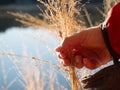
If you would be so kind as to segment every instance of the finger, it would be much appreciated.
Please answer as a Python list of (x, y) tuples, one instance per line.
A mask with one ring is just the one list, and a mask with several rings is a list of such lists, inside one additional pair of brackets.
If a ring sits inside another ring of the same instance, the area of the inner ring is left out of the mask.
[(84, 65), (88, 68), (90, 69), (94, 69), (98, 67), (98, 65), (97, 61), (92, 59), (93, 60), (86, 58), (84, 58), (83, 61)]
[(64, 56), (60, 54), (56, 55), (61, 59), (64, 59)]
[(62, 48), (63, 47), (59, 46), (55, 48), (56, 53), (57, 52), (61, 52)]
[(69, 66), (70, 65), (70, 61), (67, 59), (60, 59), (60, 63), (64, 66)]
[(57, 53), (57, 56), (61, 59), (65, 59), (67, 56), (63, 53)]
[(76, 56), (75, 57), (75, 64), (74, 62), (75, 67), (80, 68), (82, 68), (84, 64), (83, 65), (83, 60), (82, 56), (78, 55)]

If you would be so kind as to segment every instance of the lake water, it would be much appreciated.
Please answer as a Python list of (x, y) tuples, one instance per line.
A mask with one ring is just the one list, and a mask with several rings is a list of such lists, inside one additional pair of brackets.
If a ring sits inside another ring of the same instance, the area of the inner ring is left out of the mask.
[[(29, 27), (30, 28), (24, 28), (12, 27), (14, 28), (9, 28), (6, 32), (2, 33), (0, 33), (0, 90), (71, 90), (69, 79), (69, 74), (60, 69), (61, 65), (60, 67), (59, 61), (55, 52), (54, 49), (60, 42), (60, 41), (55, 31), (51, 31), (44, 28), (41, 28), (37, 29)], [(83, 77), (81, 76), (86, 76), (83, 74), (92, 74), (104, 67), (104, 66), (92, 71), (88, 70), (85, 68), (77, 71), (78, 77), (79, 79)]]
[(58, 62), (56, 54), (54, 50), (55, 47), (60, 43), (58, 38), (55, 32), (42, 28), (38, 29), (32, 28), (22, 28), (12, 27), (14, 28), (9, 28), (6, 32), (2, 33), (0, 33), (0, 90), (52, 90), (50, 89), (54, 88), (54, 90), (70, 90), (70, 84), (68, 80), (66, 79), (66, 75), (63, 75), (63, 72), (56, 66), (60, 66)]

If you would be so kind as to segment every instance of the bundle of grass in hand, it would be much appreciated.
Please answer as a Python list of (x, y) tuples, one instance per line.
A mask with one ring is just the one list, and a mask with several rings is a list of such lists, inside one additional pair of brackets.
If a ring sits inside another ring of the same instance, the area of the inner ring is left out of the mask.
[[(42, 13), (41, 13), (37, 16), (43, 17), (43, 20), (41, 20), (37, 17), (35, 17), (29, 14), (19, 13), (10, 12), (10, 14), (12, 14), (14, 16), (18, 17), (17, 21), (21, 22), (23, 25), (36, 27), (40, 27), (41, 25), (46, 27), (49, 28), (55, 29), (58, 33), (60, 35), (58, 36), (62, 38), (62, 39), (68, 36), (73, 34), (78, 31), (82, 29), (80, 28), (83, 27), (79, 25), (75, 17), (76, 16), (80, 14), (80, 12), (76, 7), (77, 4), (80, 3), (80, 0), (48, 0), (46, 1), (40, 0), (37, 1), (41, 3), (39, 4), (41, 4), (46, 8), (42, 9), (39, 5), (38, 7)], [(73, 67), (72, 62), (70, 67), (69, 67), (70, 79), (72, 90), (78, 90), (78, 86), (77, 81), (78, 81), (76, 75), (75, 67)]]

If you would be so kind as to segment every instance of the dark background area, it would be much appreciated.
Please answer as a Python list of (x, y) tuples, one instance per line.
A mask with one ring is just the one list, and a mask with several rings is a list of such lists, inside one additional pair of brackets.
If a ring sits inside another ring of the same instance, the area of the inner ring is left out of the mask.
[(26, 5), (30, 4), (37, 3), (37, 0), (1, 0), (0, 3), (0, 5), (7, 5), (14, 4), (21, 5), (25, 4)]
[(4, 32), (7, 28), (12, 27), (18, 26), (22, 26), (19, 22), (15, 21), (16, 18), (12, 16), (7, 13), (8, 11), (19, 12), (34, 13), (34, 14), (40, 11), (38, 9), (36, 6), (38, 4), (37, 0), (0, 0), (0, 32)]
[[(37, 3), (37, 0), (1, 0), (0, 3), (0, 5), (4, 5), (13, 4), (20, 4), (18, 5), (23, 4), (30, 4)], [(102, 0), (81, 0), (82, 3), (84, 3), (88, 1), (91, 3), (102, 3), (104, 1)], [(42, 1), (46, 1), (48, 0), (44, 0)]]
[[(7, 28), (17, 26), (22, 26), (20, 23), (15, 21), (15, 17), (12, 16), (7, 13), (7, 11), (24, 12), (34, 14), (36, 14), (41, 11), (35, 6), (38, 4), (40, 5), (38, 1), (37, 3), (37, 0), (0, 0), (0, 32), (4, 32)], [(104, 0), (83, 0), (81, 1), (82, 3), (91, 2), (89, 3), (95, 5), (99, 3), (101, 4), (103, 1)], [(46, 0), (42, 0), (46, 2), (48, 1)]]

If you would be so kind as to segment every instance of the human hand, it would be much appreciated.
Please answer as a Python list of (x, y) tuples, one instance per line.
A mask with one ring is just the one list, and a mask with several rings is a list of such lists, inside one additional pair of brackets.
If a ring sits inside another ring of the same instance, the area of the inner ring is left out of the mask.
[(67, 37), (63, 40), (62, 44), (60, 45), (56, 48), (56, 52), (58, 52), (58, 56), (59, 56), (63, 65), (67, 66), (72, 65), (78, 68), (83, 68), (81, 67), (85, 66), (90, 69), (94, 69), (107, 62), (111, 59), (111, 57), (104, 42), (101, 32), (100, 26), (96, 26), (96, 27), (89, 28), (85, 30), (83, 30), (80, 32), (74, 35)]

